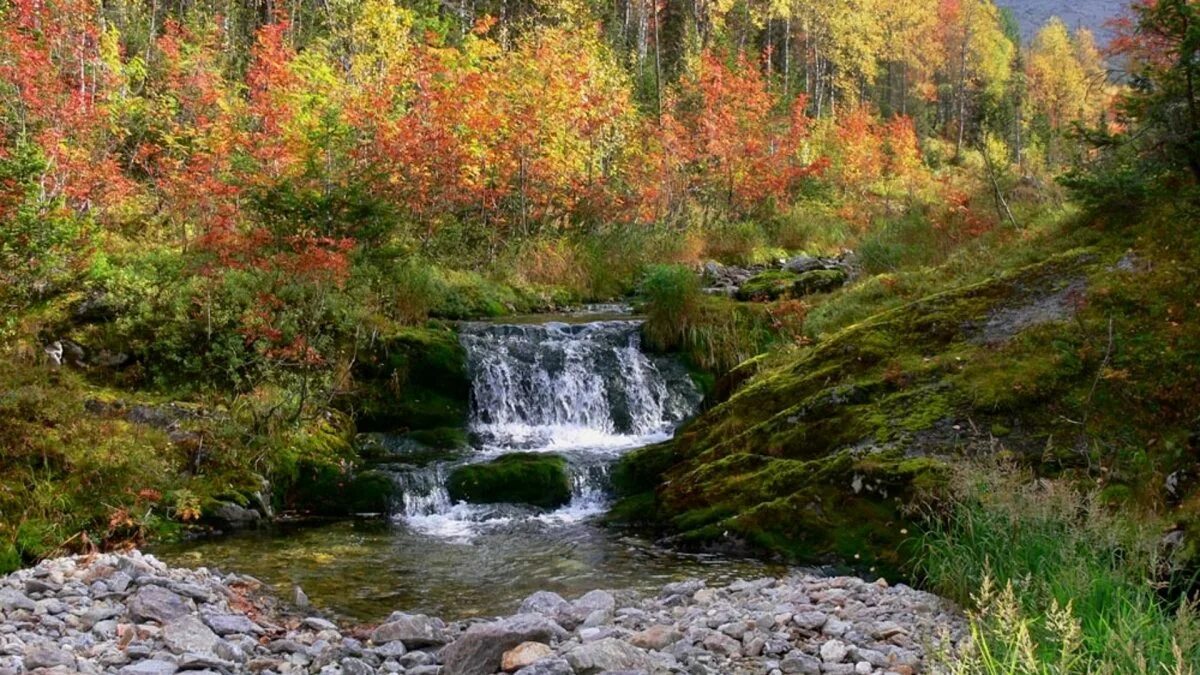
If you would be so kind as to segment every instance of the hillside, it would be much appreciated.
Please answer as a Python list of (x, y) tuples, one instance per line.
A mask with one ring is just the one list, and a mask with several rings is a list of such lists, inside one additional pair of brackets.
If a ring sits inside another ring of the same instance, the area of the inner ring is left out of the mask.
[(1019, 21), (1023, 39), (1028, 40), (1032, 38), (1039, 27), (1052, 17), (1060, 17), (1071, 29), (1086, 28), (1094, 32), (1103, 44), (1112, 38), (1112, 32), (1105, 24), (1120, 15), (1128, 4), (1122, 0), (1079, 0), (1075, 2), (1063, 2), (1056, 0), (998, 0), (998, 6), (1010, 10)]

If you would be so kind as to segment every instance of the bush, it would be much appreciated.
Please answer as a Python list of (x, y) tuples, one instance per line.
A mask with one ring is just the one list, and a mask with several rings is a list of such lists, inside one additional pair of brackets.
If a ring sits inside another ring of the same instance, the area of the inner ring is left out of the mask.
[(1062, 481), (1034, 480), (1031, 474), (1007, 465), (963, 468), (954, 480), (956, 496), (947, 517), (932, 518), (920, 542), (917, 569), (934, 591), (971, 606), (974, 651), (947, 659), (950, 672), (1035, 673), (1100, 672), (1114, 673), (1189, 672), (1188, 665), (1200, 662), (1200, 618), (1185, 596), (1160, 596), (1155, 584), (1179, 573), (1161, 553), (1153, 520), (1118, 515), (1105, 507), (1096, 491), (1080, 491)]

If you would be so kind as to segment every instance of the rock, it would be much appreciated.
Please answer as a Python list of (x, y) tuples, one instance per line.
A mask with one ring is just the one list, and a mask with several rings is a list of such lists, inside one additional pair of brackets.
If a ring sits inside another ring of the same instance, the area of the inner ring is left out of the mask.
[(149, 620), (165, 623), (171, 620), (191, 613), (195, 608), (194, 603), (163, 587), (156, 585), (145, 585), (140, 587), (128, 604), (129, 614), (132, 619), (139, 622)]
[(600, 590), (593, 590), (580, 597), (571, 604), (578, 615), (586, 617), (597, 611), (612, 613), (616, 608), (616, 601), (612, 594), (606, 591)]
[(526, 598), (519, 607), (518, 614), (538, 614), (552, 619), (561, 623), (566, 619), (567, 627), (573, 627), (573, 622), (578, 613), (573, 606), (556, 593), (545, 591), (538, 591)]
[(361, 659), (353, 657), (346, 657), (340, 662), (341, 668), (342, 675), (374, 675), (376, 669)]
[(566, 459), (560, 456), (543, 453), (509, 453), (489, 462), (463, 465), (454, 470), (449, 477), (446, 488), (453, 500), (474, 503), (505, 503), (524, 504), (549, 509), (564, 505), (570, 501), (571, 495), (570, 481), (566, 468)]
[(242, 614), (205, 614), (202, 619), (213, 631), (219, 635), (242, 634), (257, 635), (263, 632), (263, 628)]
[(147, 659), (125, 666), (118, 671), (118, 675), (174, 675), (178, 670), (178, 666), (174, 663), (169, 661), (157, 659)]
[(550, 656), (554, 653), (550, 647), (540, 642), (526, 641), (503, 653), (501, 660), (501, 669), (507, 672), (513, 672), (534, 664), (538, 661)]
[(809, 630), (816, 630), (822, 628), (828, 619), (827, 615), (819, 611), (807, 611), (795, 614), (792, 618), (793, 622), (800, 627)]
[(537, 614), (519, 614), (508, 619), (473, 625), (454, 641), (443, 649), (440, 656), (448, 671), (462, 675), (489, 675), (499, 668), (504, 653), (525, 642), (539, 642), (546, 643), (556, 638), (566, 637), (566, 630), (548, 618)]
[(0, 590), (0, 608), (7, 612), (18, 610), (34, 611), (36, 608), (34, 601), (24, 594), (14, 589), (5, 588)]
[(217, 506), (207, 515), (216, 520), (228, 526), (235, 528), (242, 528), (254, 526), (260, 523), (262, 516), (257, 510), (249, 509), (232, 502), (219, 502)]
[(41, 668), (53, 668), (57, 667), (76, 668), (76, 657), (69, 652), (47, 643), (42, 643), (28, 646), (24, 649), (23, 661), (24, 667), (29, 670), (35, 670)]
[(516, 671), (515, 675), (573, 675), (574, 672), (571, 666), (566, 660), (559, 658), (548, 658)]
[(306, 609), (311, 606), (311, 602), (304, 590), (298, 585), (293, 585), (293, 604), (300, 609)]
[(821, 662), (816, 658), (800, 653), (796, 653), (782, 660), (779, 665), (781, 672), (790, 675), (794, 674), (813, 675), (817, 674), (821, 672)]
[(307, 617), (301, 622), (304, 627), (319, 631), (324, 631), (328, 630), (333, 631), (337, 631), (338, 629), (336, 625), (329, 621), (318, 617)]
[(649, 650), (660, 651), (681, 639), (683, 635), (671, 626), (658, 624), (633, 634), (629, 639), (630, 643), (637, 647)]
[(163, 625), (162, 638), (167, 647), (177, 654), (189, 653), (210, 656), (214, 654), (220, 639), (205, 623), (195, 616), (187, 615), (170, 620)]
[(821, 660), (828, 664), (839, 663), (843, 661), (848, 654), (848, 649), (845, 643), (837, 639), (831, 639), (822, 644), (820, 648)]
[(604, 671), (639, 670), (650, 671), (653, 666), (653, 661), (646, 652), (616, 638), (606, 638), (597, 641), (581, 645), (566, 652), (564, 656), (577, 675), (596, 675)]
[(403, 643), (406, 648), (444, 645), (448, 641), (442, 622), (424, 615), (414, 614), (395, 613), (389, 617), (388, 622), (381, 625), (372, 633), (371, 639), (374, 644), (381, 644), (398, 641)]
[(709, 634), (703, 641), (704, 647), (709, 651), (718, 654), (730, 656), (738, 656), (741, 652), (741, 643), (725, 634), (720, 632), (714, 631)]

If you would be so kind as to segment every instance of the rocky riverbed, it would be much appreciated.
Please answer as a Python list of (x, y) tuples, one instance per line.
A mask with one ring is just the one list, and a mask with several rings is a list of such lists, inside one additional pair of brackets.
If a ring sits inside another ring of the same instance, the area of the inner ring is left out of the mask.
[(172, 675), (176, 673), (406, 673), (414, 675), (488, 675), (501, 672), (529, 675), (668, 674), (921, 673), (928, 649), (953, 650), (965, 634), (965, 624), (958, 610), (941, 598), (903, 586), (844, 577), (825, 578), (803, 575), (740, 581), (710, 589), (699, 579), (669, 584), (656, 595), (597, 590), (570, 601), (547, 591), (527, 597), (512, 617), (452, 622), (398, 611), (377, 626), (340, 626), (303, 607), (281, 603), (252, 577), (169, 567), (152, 557), (135, 552), (55, 559), (5, 577), (0, 585), (0, 673), (119, 673), (123, 675)]

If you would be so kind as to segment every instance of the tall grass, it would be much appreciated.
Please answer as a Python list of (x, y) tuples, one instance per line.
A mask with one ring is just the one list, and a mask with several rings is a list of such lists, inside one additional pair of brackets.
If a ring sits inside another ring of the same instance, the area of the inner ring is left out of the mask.
[(767, 307), (760, 304), (736, 303), (727, 298), (708, 296), (701, 293), (698, 274), (683, 265), (656, 265), (648, 268), (639, 289), (647, 319), (643, 331), (649, 347), (662, 351), (680, 351), (696, 369), (716, 374), (724, 373), (745, 360), (764, 352), (781, 338)]
[(944, 668), (955, 673), (1154, 673), (1192, 674), (1200, 660), (1200, 620), (1194, 602), (1165, 594), (1166, 582), (1180, 572), (1159, 546), (1160, 529), (1153, 520), (1115, 513), (1104, 506), (1095, 491), (1082, 491), (1062, 481), (1036, 480), (1025, 471), (1005, 465), (974, 466), (959, 470), (953, 484), (955, 496), (949, 513), (932, 519), (920, 542), (917, 567), (932, 589), (971, 607), (972, 645), (965, 653), (945, 658)]

